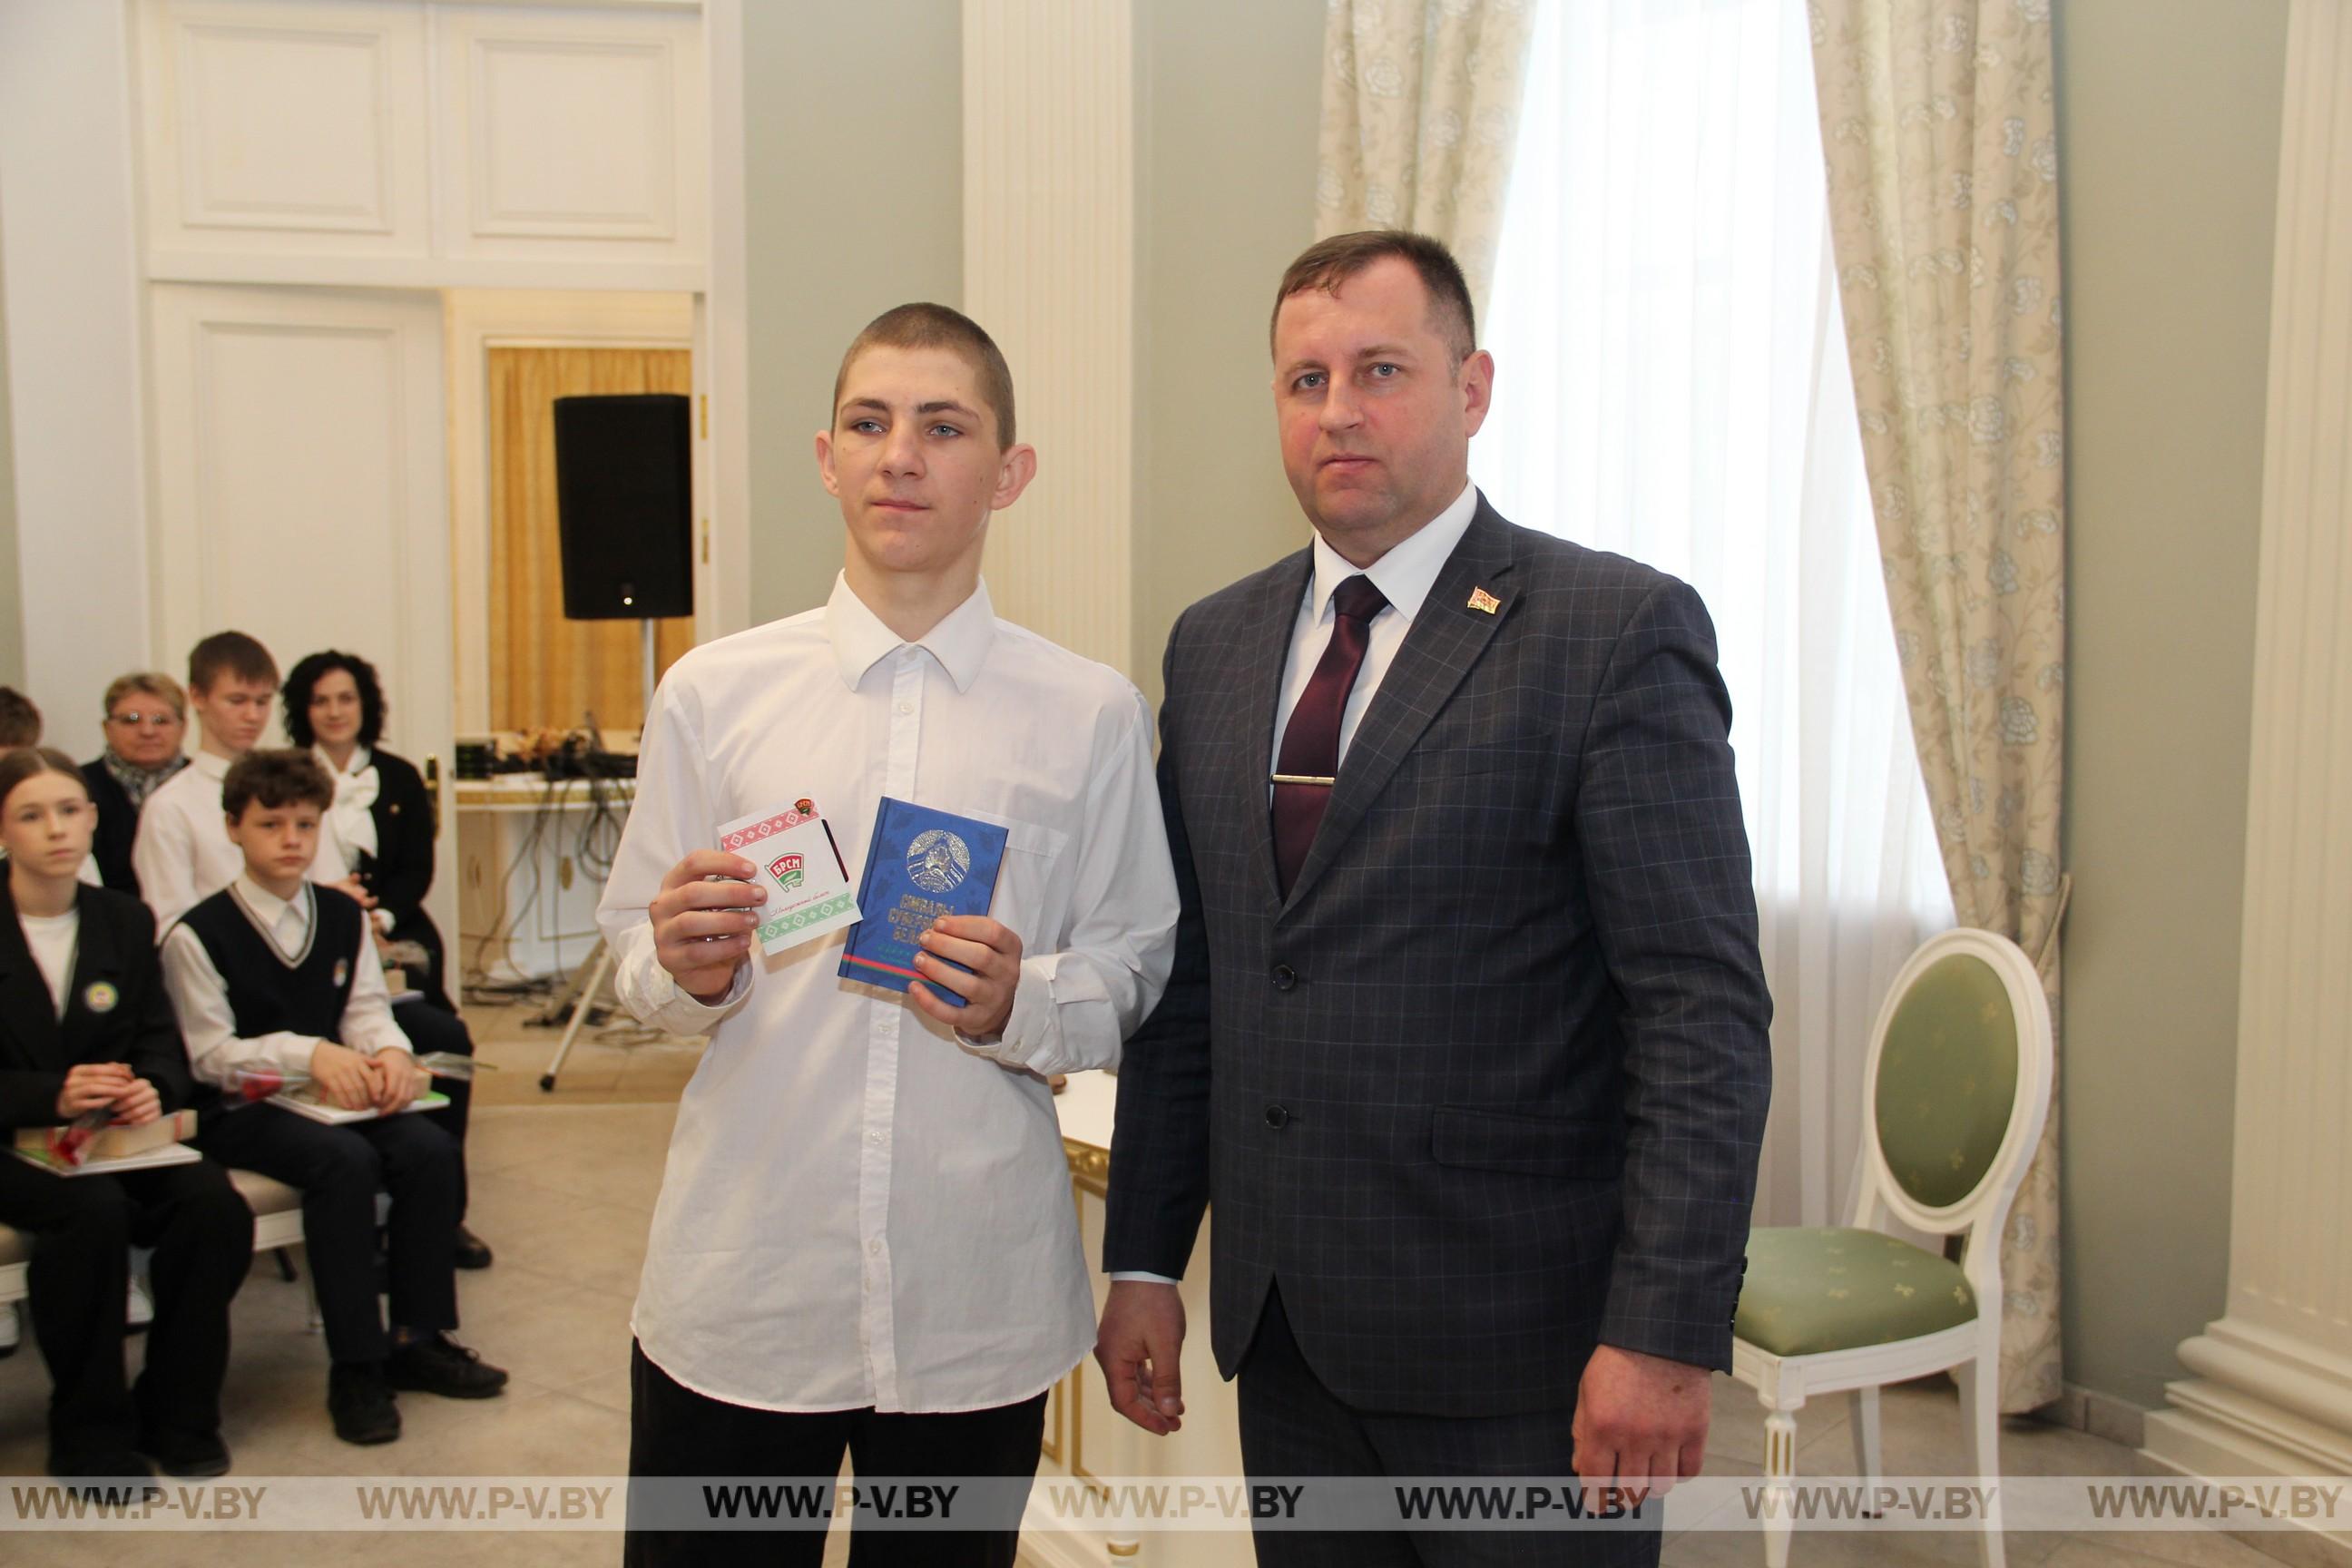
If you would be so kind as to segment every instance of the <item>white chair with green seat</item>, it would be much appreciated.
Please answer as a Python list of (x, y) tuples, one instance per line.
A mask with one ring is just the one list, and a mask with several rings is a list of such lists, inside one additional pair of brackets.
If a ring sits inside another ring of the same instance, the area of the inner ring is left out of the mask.
[[(1734, 1376), (1755, 1388), (1766, 1410), (1765, 1479), (1780, 1495), (1766, 1514), (1766, 1563), (1774, 1568), (1788, 1563), (1798, 1411), (1812, 1396), (1849, 1392), (1857, 1473), (1879, 1475), (1879, 1386), (1962, 1366), (1961, 1411), (1980, 1478), (1998, 1479), (2001, 1232), (2048, 1116), (2053, 1051), (2048, 1005), (2032, 961), (2013, 942), (1987, 931), (1958, 929), (1926, 942), (1899, 973), (1877, 1019), (1864, 1084), (1864, 1129), (1851, 1226), (1755, 1229), (1735, 1322)], [(1925, 1234), (1964, 1237), (1959, 1264), (1879, 1230), (1891, 1218)], [(1984, 1568), (2003, 1568), (1998, 1493), (1979, 1541)]]

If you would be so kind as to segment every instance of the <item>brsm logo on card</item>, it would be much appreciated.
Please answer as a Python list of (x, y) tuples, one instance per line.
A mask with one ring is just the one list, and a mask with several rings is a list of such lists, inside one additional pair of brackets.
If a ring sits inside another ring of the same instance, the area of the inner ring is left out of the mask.
[(971, 868), (971, 852), (961, 837), (945, 829), (932, 829), (919, 834), (909, 845), (907, 859), (908, 874), (914, 884), (922, 890), (936, 894), (951, 891), (964, 880)]
[(803, 883), (805, 872), (804, 857), (797, 852), (782, 856), (772, 862), (768, 868), (772, 875), (782, 889), (788, 891), (799, 887)]

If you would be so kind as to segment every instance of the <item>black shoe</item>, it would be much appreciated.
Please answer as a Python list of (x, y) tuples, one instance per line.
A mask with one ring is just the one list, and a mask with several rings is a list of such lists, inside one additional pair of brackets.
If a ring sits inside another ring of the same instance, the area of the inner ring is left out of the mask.
[(140, 1451), (152, 1461), (156, 1469), (170, 1477), (192, 1479), (215, 1478), (227, 1473), (232, 1466), (229, 1450), (217, 1431), (198, 1435), (146, 1431), (140, 1439)]
[(392, 1442), (401, 1435), (402, 1420), (385, 1375), (384, 1363), (350, 1362), (331, 1364), (328, 1406), (337, 1436), (354, 1445), (373, 1445)]
[(71, 1455), (51, 1454), (49, 1470), (72, 1492), (89, 1501), (103, 1506), (122, 1507), (163, 1497), (163, 1489), (154, 1482), (152, 1469), (142, 1457), (132, 1451)]
[(476, 1270), (488, 1268), (494, 1258), (489, 1247), (466, 1226), (461, 1224), (456, 1230), (453, 1256), (454, 1266), (458, 1269)]
[(457, 1343), (445, 1331), (395, 1348), (385, 1364), (385, 1374), (394, 1389), (426, 1392), (458, 1399), (488, 1398), (501, 1393), (509, 1379), (508, 1372), (482, 1362), (478, 1353)]

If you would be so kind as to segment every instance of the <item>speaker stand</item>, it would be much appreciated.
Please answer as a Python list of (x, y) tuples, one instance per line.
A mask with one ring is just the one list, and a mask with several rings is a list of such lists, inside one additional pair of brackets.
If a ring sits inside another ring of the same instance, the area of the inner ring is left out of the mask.
[[(589, 955), (573, 982), (571, 1016), (555, 1054), (538, 1083), (542, 1091), (552, 1093), (559, 1075), (591, 1011), (604, 994), (614, 957), (601, 934)], [(641, 618), (642, 691), (646, 713), (650, 716), (656, 682), (657, 657), (657, 628), (654, 618)], [(616, 994), (612, 1003), (616, 1009), (620, 1005)]]

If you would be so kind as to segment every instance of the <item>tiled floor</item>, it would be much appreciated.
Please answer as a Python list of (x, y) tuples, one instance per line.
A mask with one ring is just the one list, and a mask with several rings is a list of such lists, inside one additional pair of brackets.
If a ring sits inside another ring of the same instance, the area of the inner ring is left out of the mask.
[[(323, 1409), (324, 1344), (305, 1328), (306, 1286), (283, 1282), (263, 1259), (236, 1302), (234, 1361), (224, 1400), (237, 1477), (350, 1475), (618, 1475), (626, 1468), (628, 1314), (672, 1118), (668, 1104), (577, 1103), (619, 1093), (633, 1073), (677, 1072), (650, 1054), (604, 1064), (590, 1057), (580, 1078), (542, 1099), (534, 1083), (544, 1057), (514, 1049), (530, 1067), (529, 1103), (485, 1107), (471, 1139), (475, 1226), (499, 1251), (490, 1271), (461, 1275), (462, 1338), (514, 1374), (504, 1397), (471, 1405), (406, 1394), (401, 1441), (364, 1450), (334, 1440)], [(89, 1533), (0, 1536), (0, 1560), (14, 1564), (310, 1564), (331, 1555), (339, 1563), (605, 1564), (619, 1561), (615, 1536), (508, 1533), (288, 1535), (180, 1533), (131, 1540)], [(2102, 1563), (2190, 1568), (2271, 1568), (2271, 1560), (2224, 1536), (2010, 1537), (2008, 1560), (2018, 1568), (2084, 1568)], [(1963, 1473), (1956, 1401), (1948, 1392), (1907, 1388), (1887, 1395), (1884, 1445), (1889, 1473)], [(1801, 1568), (1892, 1568), (1977, 1562), (1970, 1536), (1823, 1534), (1799, 1537), (1792, 1560)], [(30, 1346), (0, 1364), (0, 1475), (40, 1474), (47, 1376)], [(2014, 1423), (2003, 1434), (2004, 1464), (2020, 1474), (2132, 1473), (2130, 1451), (2074, 1431)], [(1757, 1474), (1761, 1455), (1760, 1414), (1747, 1390), (1719, 1377), (1709, 1472)], [(1811, 1473), (1844, 1474), (1853, 1462), (1840, 1400), (1801, 1420), (1800, 1464)], [(1676, 1568), (1760, 1563), (1760, 1542), (1745, 1532), (1691, 1532), (1670, 1542), (1664, 1561)], [(690, 1064), (691, 1055), (666, 1046), (652, 1048)], [(1249, 1561), (1244, 1542), (1234, 1540), (1234, 1562)]]

